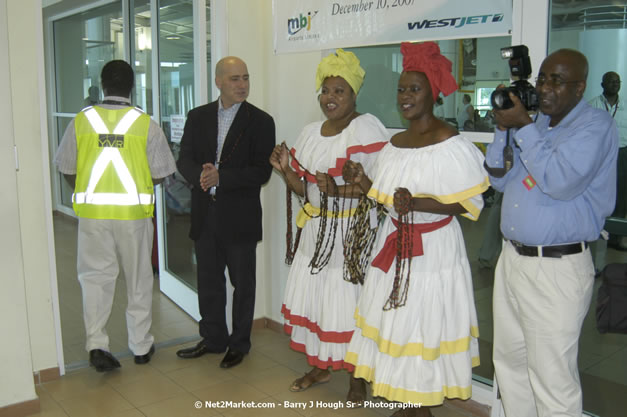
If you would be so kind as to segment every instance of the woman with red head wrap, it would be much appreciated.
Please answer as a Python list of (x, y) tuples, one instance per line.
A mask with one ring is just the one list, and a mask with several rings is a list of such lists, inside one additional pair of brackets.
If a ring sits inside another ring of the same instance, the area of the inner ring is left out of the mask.
[(396, 134), (380, 152), (372, 179), (367, 178), (360, 164), (347, 162), (343, 171), (346, 182), (355, 183), (368, 192), (368, 196), (388, 208), (388, 215), (381, 226), (355, 315), (357, 324), (345, 360), (355, 367), (354, 376), (372, 382), (372, 395), (403, 403), (405, 408), (396, 412), (394, 416), (431, 416), (429, 407), (442, 404), (444, 398), (470, 398), (472, 367), (478, 365), (478, 331), (470, 269), (460, 225), (454, 215), (462, 215), (476, 221), (483, 206), (482, 193), (489, 185), (483, 166), (483, 155), (474, 145), (446, 123), (433, 115), (434, 102), (439, 93), (450, 94), (456, 90), (456, 84), (451, 74), (451, 62), (440, 54), (437, 44), (428, 42), (420, 44), (402, 44), (403, 70), (398, 83), (397, 100), (401, 115), (411, 123), (406, 131)]

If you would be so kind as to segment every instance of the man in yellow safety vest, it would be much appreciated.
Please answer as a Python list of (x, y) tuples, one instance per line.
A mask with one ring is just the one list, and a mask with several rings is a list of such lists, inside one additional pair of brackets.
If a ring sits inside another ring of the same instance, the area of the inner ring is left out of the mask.
[(74, 210), (79, 219), (78, 230), (77, 270), (83, 298), (83, 311), (86, 334), (86, 349), (89, 353), (90, 364), (99, 372), (109, 371), (120, 367), (120, 362), (109, 352), (109, 340), (105, 327), (111, 312), (116, 280), (121, 268), (127, 281), (128, 304), (126, 312), (129, 348), (135, 356), (135, 364), (147, 364), (154, 352), (154, 338), (151, 334), (153, 276), (151, 258), (154, 228), (152, 221), (155, 197), (153, 187), (177, 169), (164, 134), (159, 125), (140, 109), (131, 106), (130, 98), (134, 83), (134, 73), (129, 63), (115, 59), (104, 66), (101, 73), (101, 83), (105, 98), (100, 105), (86, 107), (69, 123), (54, 160), (60, 171), (74, 188), (72, 199)]

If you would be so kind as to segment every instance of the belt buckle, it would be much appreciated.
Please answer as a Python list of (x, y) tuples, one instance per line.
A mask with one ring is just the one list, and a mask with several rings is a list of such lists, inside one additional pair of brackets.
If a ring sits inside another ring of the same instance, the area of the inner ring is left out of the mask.
[(526, 246), (519, 242), (514, 240), (510, 240), (510, 243), (517, 249), (522, 249)]

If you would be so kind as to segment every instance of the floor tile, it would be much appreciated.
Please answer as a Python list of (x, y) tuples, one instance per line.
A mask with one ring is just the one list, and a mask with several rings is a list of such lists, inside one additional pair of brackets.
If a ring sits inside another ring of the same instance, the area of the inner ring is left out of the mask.
[(59, 403), (66, 413), (71, 417), (95, 417), (108, 416), (117, 413), (134, 409), (134, 406), (113, 389), (109, 385), (101, 388), (93, 390), (61, 400)]
[(258, 401), (268, 396), (266, 394), (240, 379), (231, 379), (211, 386), (192, 391), (192, 393), (202, 401)]
[(183, 388), (167, 377), (162, 375), (157, 375), (139, 379), (133, 382), (116, 386), (115, 389), (127, 400), (135, 407), (140, 407), (154, 403), (158, 401), (173, 397), (181, 394), (185, 392)]
[(198, 398), (189, 393), (184, 393), (174, 397), (148, 405), (140, 407), (140, 411), (147, 417), (203, 417), (207, 417), (221, 415), (211, 408), (205, 407), (205, 403), (199, 402)]

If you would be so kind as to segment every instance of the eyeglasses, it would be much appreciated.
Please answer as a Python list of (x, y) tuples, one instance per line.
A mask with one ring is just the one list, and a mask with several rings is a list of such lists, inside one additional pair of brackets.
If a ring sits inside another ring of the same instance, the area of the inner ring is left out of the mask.
[(563, 80), (559, 78), (550, 78), (548, 79), (544, 77), (538, 77), (534, 80), (536, 81), (536, 86), (539, 87), (546, 85), (551, 88), (559, 88), (566, 84), (573, 83), (577, 83), (582, 81), (580, 80), (573, 80), (569, 81)]

